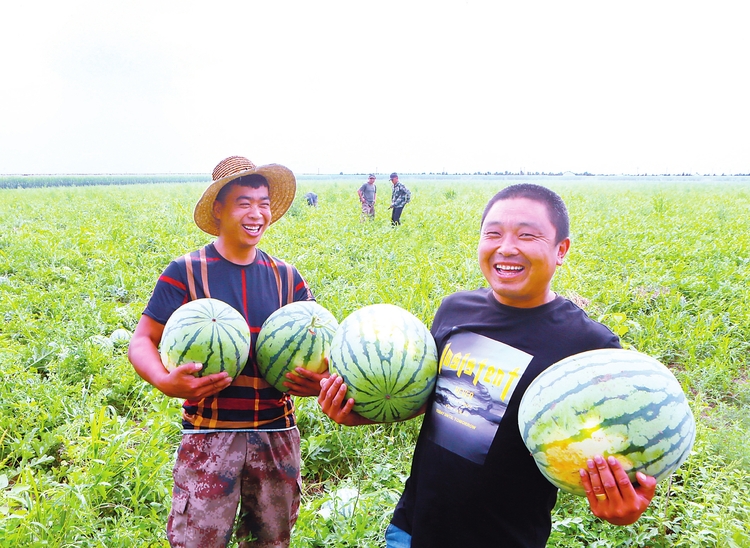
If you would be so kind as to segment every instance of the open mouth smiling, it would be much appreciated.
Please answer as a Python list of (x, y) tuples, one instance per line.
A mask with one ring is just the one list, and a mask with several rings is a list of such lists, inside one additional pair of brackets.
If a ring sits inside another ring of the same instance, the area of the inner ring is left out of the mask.
[(262, 225), (251, 225), (243, 224), (242, 226), (245, 230), (254, 235), (259, 233)]
[(494, 269), (501, 273), (506, 272), (519, 272), (524, 269), (522, 266), (514, 265), (500, 264), (496, 264)]
[(498, 274), (512, 274), (520, 272), (525, 269), (523, 266), (515, 265), (507, 265), (497, 264), (493, 266)]

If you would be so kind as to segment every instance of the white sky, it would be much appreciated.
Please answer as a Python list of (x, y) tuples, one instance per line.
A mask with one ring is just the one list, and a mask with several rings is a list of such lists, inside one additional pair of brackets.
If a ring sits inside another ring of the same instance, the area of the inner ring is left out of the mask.
[(29, 1), (2, 2), (0, 21), (0, 173), (209, 173), (220, 159), (233, 154), (245, 155), (257, 164), (280, 162), (298, 173), (533, 171), (588, 171), (594, 173), (750, 173), (750, 36), (746, 2), (638, 1), (389, 1), (277, 1)]

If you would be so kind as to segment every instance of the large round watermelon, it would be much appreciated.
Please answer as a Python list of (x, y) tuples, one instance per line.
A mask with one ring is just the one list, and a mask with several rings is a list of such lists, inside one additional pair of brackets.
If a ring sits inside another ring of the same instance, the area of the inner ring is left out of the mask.
[(331, 342), (330, 369), (342, 377), (348, 388), (347, 396), (355, 399), (354, 411), (365, 417), (378, 422), (391, 422), (405, 419), (413, 415), (427, 400), (434, 388), (437, 374), (437, 350), (431, 334), (421, 321), (410, 313), (397, 306), (388, 304), (375, 304), (357, 310), (344, 319)]
[(316, 373), (321, 373), (327, 369), (327, 362), (331, 341), (338, 327), (338, 322), (328, 310), (314, 301), (298, 301), (283, 306), (270, 315), (262, 325), (256, 344), (256, 359), (261, 374), (267, 382), (281, 391), (289, 391), (283, 384), (287, 373), (294, 372), (295, 367), (300, 366)]
[(620, 461), (633, 483), (637, 483), (635, 476), (637, 470), (661, 480), (668, 476), (688, 457), (694, 441), (696, 427), (692, 413), (680, 384), (671, 372), (657, 360), (636, 351), (617, 349), (603, 349), (581, 353), (557, 362), (542, 373), (530, 384), (520, 403), (518, 422), (521, 435), (541, 472), (557, 487), (577, 495), (585, 496), (578, 469), (586, 468), (586, 461), (595, 455), (614, 456)]
[(193, 362), (203, 364), (203, 368), (194, 375), (201, 376), (226, 371), (232, 378), (236, 378), (246, 363), (249, 355), (251, 337), (247, 323), (241, 314), (231, 306), (219, 300), (211, 298), (204, 298), (188, 302), (175, 310), (165, 325), (160, 344), (160, 353), (163, 364), (170, 371), (180, 365)]

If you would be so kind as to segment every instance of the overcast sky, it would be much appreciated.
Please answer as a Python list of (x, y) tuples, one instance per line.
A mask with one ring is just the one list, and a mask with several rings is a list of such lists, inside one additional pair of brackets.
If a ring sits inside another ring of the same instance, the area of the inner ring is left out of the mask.
[(0, 13), (0, 174), (45, 173), (208, 173), (226, 155), (241, 154), (258, 164), (281, 163), (300, 173), (531, 171), (613, 173), (750, 173), (750, 35), (745, 2), (637, 1), (373, 1), (109, 1), (41, 1), (3, 2)]

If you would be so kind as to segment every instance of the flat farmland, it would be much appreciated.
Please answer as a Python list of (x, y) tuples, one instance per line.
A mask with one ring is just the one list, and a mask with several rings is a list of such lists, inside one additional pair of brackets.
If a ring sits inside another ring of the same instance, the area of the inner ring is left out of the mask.
[[(554, 514), (550, 547), (652, 546), (750, 546), (750, 448), (746, 445), (750, 423), (750, 214), (750, 177), (593, 177), (401, 176), (413, 196), (397, 229), (389, 225), (390, 182), (379, 177), (375, 221), (361, 223), (356, 192), (364, 176), (299, 176), (297, 199), (287, 215), (266, 232), (260, 248), (297, 266), (317, 298), (339, 321), (363, 305), (386, 302), (406, 308), (429, 326), (443, 296), (484, 285), (475, 254), (483, 205), (496, 191), (513, 182), (536, 182), (555, 189), (566, 200), (571, 216), (572, 247), (552, 286), (621, 336), (624, 346), (649, 354), (671, 368), (687, 394), (699, 427), (693, 454), (669, 480), (660, 484), (650, 509), (633, 527), (615, 527), (590, 516), (584, 500), (561, 493)], [(206, 183), (182, 182), (0, 189), (0, 546), (105, 547), (168, 546), (163, 532), (170, 503), (172, 459), (180, 437), (179, 401), (165, 397), (140, 380), (126, 359), (126, 347), (102, 343), (116, 328), (134, 329), (156, 280), (170, 260), (211, 241), (192, 221), (192, 210)], [(293, 536), (292, 547), (383, 547), (383, 532), (407, 476), (420, 420), (346, 430), (330, 422), (308, 397), (297, 401), (302, 444), (304, 492), (300, 517)], [(318, 208), (308, 207), (302, 196), (310, 190), (319, 194)]]

